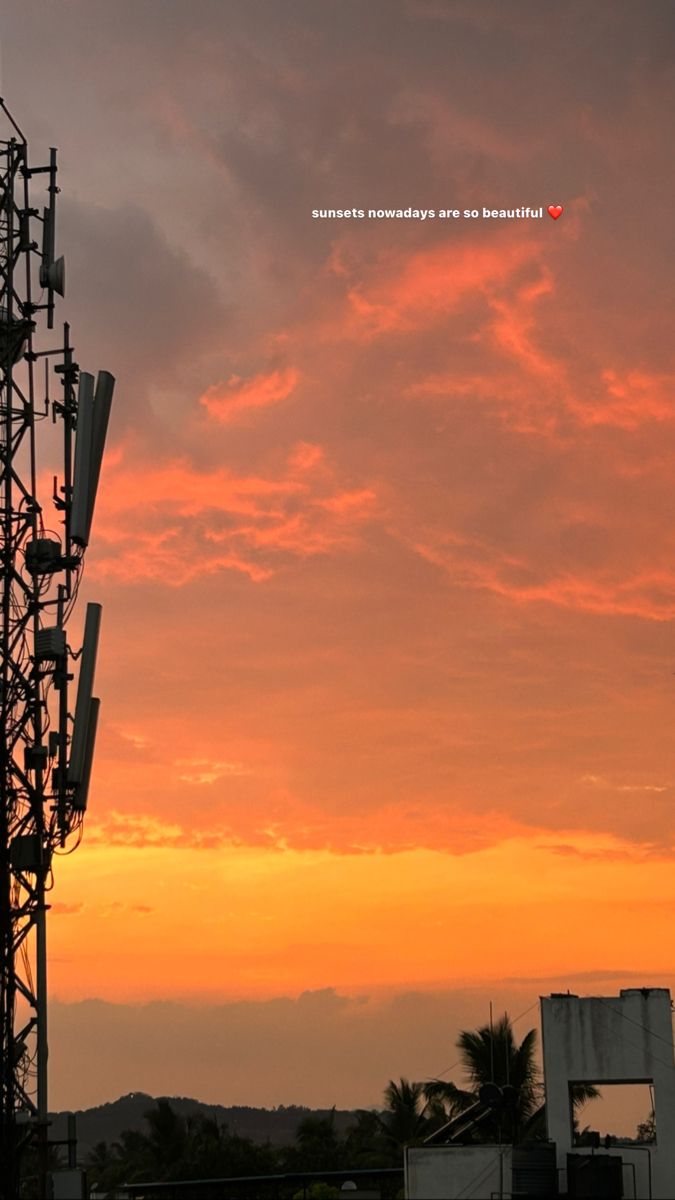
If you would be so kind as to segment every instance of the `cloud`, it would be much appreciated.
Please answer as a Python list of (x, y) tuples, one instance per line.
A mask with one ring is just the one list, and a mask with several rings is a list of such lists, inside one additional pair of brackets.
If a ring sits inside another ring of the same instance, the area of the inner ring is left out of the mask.
[[(392, 1077), (431, 1078), (457, 1057), (453, 1045), (459, 1021), (471, 1024), (479, 1017), (481, 998), (461, 993), (409, 994), (388, 998), (343, 995), (332, 987), (263, 1001), (239, 1001), (195, 1007), (183, 1004), (116, 1005), (93, 999), (74, 1004), (52, 1001), (52, 1107), (82, 1107), (107, 1101), (132, 1089), (155, 1094), (183, 1094), (222, 1104), (375, 1106), (381, 1103), (386, 1082)], [(97, 1072), (85, 1072), (84, 1063), (96, 1060)], [(310, 1075), (303, 1068), (308, 1060), (315, 1065)], [(167, 1061), (166, 1045), (176, 1050)]]
[(442, 242), (431, 250), (417, 251), (387, 271), (379, 271), (364, 284), (354, 283), (346, 295), (352, 313), (345, 328), (355, 336), (371, 337), (385, 334), (408, 333), (421, 328), (428, 329), (431, 322), (448, 319), (461, 301), (474, 295), (485, 296), (504, 285), (526, 264), (537, 258), (537, 243), (523, 241), (512, 243), (502, 240), (497, 244)]
[(60, 211), (60, 244), (67, 256), (70, 286), (77, 299), (77, 355), (89, 370), (108, 369), (118, 378), (111, 421), (111, 442), (122, 436), (146, 434), (159, 446), (166, 440), (166, 406), (174, 407), (181, 388), (188, 390), (201, 375), (201, 359), (210, 355), (213, 339), (225, 336), (233, 318), (207, 271), (193, 263), (183, 246), (172, 244), (155, 216), (131, 201), (112, 207), (82, 202), (65, 195)]
[[(420, 1081), (444, 1077), (462, 1086), (464, 1082), (456, 1041), (460, 1031), (486, 1025), (490, 1002), (497, 1012), (509, 1011), (519, 1040), (532, 1028), (539, 1030), (538, 996), (551, 990), (578, 990), (580, 982), (601, 993), (642, 982), (665, 987), (673, 976), (661, 973), (598, 969), (555, 976), (495, 980), (480, 988), (440, 988), (432, 991), (402, 990), (392, 993), (346, 994), (332, 987), (260, 1001), (236, 1000), (218, 1004), (178, 1004), (118, 1005), (92, 999), (73, 1004), (51, 1001), (52, 1104), (55, 1109), (74, 1109), (105, 1102), (134, 1090), (156, 1095), (185, 1095), (212, 1103), (261, 1106), (294, 1105), (349, 1108), (381, 1106), (387, 1081), (404, 1077)], [(93, 1060), (97, 1071), (86, 1070)]]
[(146, 916), (152, 914), (155, 910), (153, 907), (146, 904), (128, 904), (121, 901), (114, 901), (99, 908), (101, 918), (113, 917), (117, 918), (125, 916), (133, 917), (138, 916)]
[(137, 751), (144, 751), (148, 745), (148, 739), (146, 735), (140, 732), (121, 729), (118, 727), (116, 731), (124, 741), (131, 744)]
[[(536, 150), (540, 149), (526, 130), (520, 130), (518, 137), (510, 136), (488, 119), (449, 103), (437, 90), (426, 90), (418, 79), (413, 86), (404, 86), (392, 104), (390, 111), (390, 119), (394, 125), (411, 126), (420, 131), (431, 159), (441, 170), (446, 168), (449, 154), (483, 156), (493, 162), (520, 163), (529, 161)], [(409, 14), (415, 16), (414, 6), (409, 6)]]
[(85, 908), (84, 902), (68, 903), (54, 901), (49, 906), (49, 911), (58, 916), (67, 915), (79, 915)]
[[(373, 518), (378, 504), (374, 487), (346, 488), (329, 467), (315, 473), (310, 468), (324, 464), (323, 451), (303, 443), (290, 454), (284, 471), (275, 477), (236, 475), (224, 466), (202, 471), (185, 459), (151, 465), (130, 461), (122, 454), (105, 468), (96, 529), (97, 543), (93, 568), (97, 577), (128, 581), (148, 579), (178, 587), (203, 575), (226, 570), (242, 573), (254, 582), (266, 581), (291, 558), (337, 553), (358, 543), (361, 531)], [(143, 480), (141, 493), (138, 486), (139, 473)]]
[(675, 785), (669, 784), (637, 783), (623, 784), (613, 783), (603, 777), (591, 774), (587, 774), (582, 777), (580, 782), (620, 792), (649, 792), (662, 793), (670, 791)]
[(212, 417), (222, 422), (233, 420), (252, 409), (266, 408), (288, 398), (294, 390), (298, 382), (298, 373), (292, 368), (280, 368), (243, 381), (238, 377), (232, 377), (227, 384), (212, 385), (200, 398), (200, 402)]
[(621, 373), (609, 368), (602, 370), (602, 384), (604, 392), (594, 403), (578, 405), (577, 410), (581, 423), (587, 425), (613, 425), (621, 429), (634, 430), (646, 422), (671, 422), (675, 417), (675, 402), (673, 398), (675, 376), (660, 375), (637, 369)]
[(544, 604), (596, 614), (632, 616), (655, 621), (670, 621), (675, 614), (675, 572), (662, 571), (647, 572), (600, 566), (595, 574), (574, 570), (547, 572), (544, 565), (524, 554), (518, 556), (506, 554), (501, 547), (463, 539), (460, 535), (436, 534), (430, 531), (427, 539), (412, 543), (412, 549), (427, 561), (433, 563), (464, 586), (488, 591), (518, 605)]
[(195, 759), (177, 759), (174, 764), (180, 771), (179, 778), (182, 782), (199, 785), (211, 784), (222, 778), (247, 774), (248, 769), (242, 763), (215, 761), (203, 758)]
[[(176, 796), (164, 785), (164, 819), (144, 813), (109, 809), (88, 819), (87, 837), (92, 846), (165, 847), (208, 849), (237, 845), (260, 846), (274, 850), (328, 850), (339, 855), (395, 854), (418, 847), (441, 848), (454, 855), (471, 854), (502, 841), (510, 835), (523, 831), (521, 826), (493, 812), (479, 814), (431, 807), (427, 800), (412, 798), (405, 804), (372, 804), (365, 813), (346, 812), (341, 816), (283, 790), (270, 794), (264, 783), (248, 790), (249, 800), (244, 808), (234, 803), (231, 790), (229, 804), (221, 792), (210, 809), (200, 811), (193, 808), (180, 820), (180, 795), (185, 799), (185, 788)], [(248, 774), (247, 770), (225, 770), (217, 766), (182, 770), (177, 779), (190, 787), (201, 787)]]
[(100, 844), (142, 847), (153, 846), (173, 846), (183, 844), (184, 832), (180, 825), (145, 814), (133, 814), (119, 813), (114, 810), (110, 810), (103, 821), (88, 822), (88, 840), (93, 845)]

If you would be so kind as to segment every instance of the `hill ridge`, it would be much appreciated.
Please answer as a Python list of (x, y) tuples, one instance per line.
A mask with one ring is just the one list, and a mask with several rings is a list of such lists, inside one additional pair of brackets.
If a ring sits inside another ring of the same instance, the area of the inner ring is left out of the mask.
[[(299, 1122), (309, 1116), (328, 1116), (333, 1110), (329, 1108), (312, 1108), (300, 1105), (282, 1105), (271, 1108), (243, 1105), (224, 1105), (202, 1101), (182, 1096), (153, 1096), (142, 1091), (132, 1091), (111, 1101), (85, 1109), (73, 1110), (77, 1123), (78, 1155), (81, 1159), (99, 1142), (115, 1143), (125, 1129), (146, 1130), (144, 1115), (159, 1099), (167, 1099), (177, 1113), (183, 1116), (204, 1113), (215, 1118), (231, 1132), (259, 1144), (286, 1145), (293, 1143)], [(50, 1113), (51, 1124), (50, 1139), (66, 1138), (67, 1111)], [(344, 1134), (359, 1110), (335, 1109), (335, 1126), (337, 1134)]]

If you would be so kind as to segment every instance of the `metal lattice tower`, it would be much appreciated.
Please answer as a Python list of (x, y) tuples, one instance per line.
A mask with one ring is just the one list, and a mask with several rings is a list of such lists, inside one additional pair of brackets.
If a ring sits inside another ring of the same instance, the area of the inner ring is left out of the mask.
[[(55, 294), (64, 295), (63, 259), (54, 259), (57, 153), (52, 149), (48, 166), (30, 167), (26, 140), (1, 99), (0, 116), (7, 123), (7, 140), (0, 140), (0, 1199), (15, 1200), (21, 1194), (45, 1200), (48, 1184), (46, 921), (54, 855), (82, 830), (100, 701), (91, 697), (101, 606), (88, 605), (83, 648), (75, 654), (67, 644), (66, 625), (76, 598), (90, 529), (114, 382), (106, 372), (99, 373), (97, 383), (74, 362), (67, 324), (59, 348), (38, 350), (33, 343), (41, 322), (53, 329)], [(45, 512), (38, 496), (36, 428), (44, 420), (51, 439), (59, 431), (61, 469)], [(43, 211), (31, 207), (29, 191), (36, 175), (46, 187)], [(68, 707), (73, 660), (80, 659), (75, 717)], [(50, 365), (60, 379), (59, 400), (49, 398)], [(45, 365), (45, 395), (36, 400), (38, 365)], [(20, 1193), (23, 1163), (24, 1193)]]

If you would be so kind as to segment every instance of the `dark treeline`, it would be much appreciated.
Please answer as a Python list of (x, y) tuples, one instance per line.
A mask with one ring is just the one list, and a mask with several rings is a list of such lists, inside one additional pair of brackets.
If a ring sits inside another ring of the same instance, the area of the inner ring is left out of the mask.
[(337, 1133), (332, 1113), (326, 1117), (307, 1116), (299, 1123), (293, 1144), (286, 1146), (258, 1145), (251, 1140), (229, 1131), (225, 1125), (205, 1114), (184, 1117), (174, 1111), (169, 1100), (161, 1099), (146, 1114), (147, 1131), (126, 1130), (113, 1145), (101, 1141), (90, 1152), (86, 1165), (91, 1188), (98, 1192), (112, 1192), (118, 1184), (149, 1180), (174, 1181), (239, 1176), (255, 1176), (282, 1173), (352, 1170), (360, 1168), (398, 1166), (402, 1161), (402, 1147), (396, 1142), (396, 1131), (388, 1129), (388, 1114), (366, 1111), (357, 1113), (353, 1124), (342, 1137)]

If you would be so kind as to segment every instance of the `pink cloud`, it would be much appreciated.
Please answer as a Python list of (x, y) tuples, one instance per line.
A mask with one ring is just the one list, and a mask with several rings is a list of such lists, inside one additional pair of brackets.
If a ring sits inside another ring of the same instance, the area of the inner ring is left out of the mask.
[(368, 337), (419, 330), (453, 313), (461, 302), (473, 296), (488, 298), (495, 295), (525, 267), (539, 258), (540, 250), (535, 238), (510, 242), (503, 239), (492, 242), (479, 241), (442, 243), (429, 250), (416, 251), (383, 268), (368, 273), (367, 280), (354, 282), (347, 293), (350, 314), (343, 331), (347, 336)]
[(200, 398), (200, 404), (204, 406), (210, 415), (221, 422), (230, 422), (248, 411), (271, 407), (288, 398), (295, 389), (300, 378), (296, 369), (286, 367), (259, 374), (245, 381), (234, 375), (228, 382), (211, 386)]
[(254, 582), (265, 581), (290, 558), (333, 553), (357, 543), (360, 529), (375, 515), (378, 495), (374, 486), (351, 488), (343, 486), (335, 469), (326, 464), (322, 447), (300, 442), (289, 455), (285, 470), (276, 477), (238, 476), (223, 467), (200, 471), (184, 459), (142, 467), (120, 455), (107, 467), (96, 532), (96, 553), (92, 568), (98, 575), (119, 580), (154, 579), (175, 586), (218, 571), (230, 570), (245, 574)]
[(675, 376), (655, 373), (641, 369), (631, 369), (621, 372), (615, 369), (607, 368), (602, 371), (602, 390), (591, 398), (589, 403), (580, 403), (573, 405), (582, 425), (606, 425), (628, 430), (634, 430), (645, 423), (672, 421), (675, 416), (675, 403), (674, 398)]
[(595, 572), (576, 570), (551, 572), (524, 553), (519, 556), (507, 555), (501, 548), (455, 536), (441, 535), (412, 543), (414, 549), (423, 558), (439, 567), (462, 586), (487, 591), (519, 605), (543, 603), (566, 609), (599, 614), (633, 616), (652, 621), (671, 621), (675, 616), (675, 571), (653, 569), (641, 570), (636, 567), (600, 564)]

